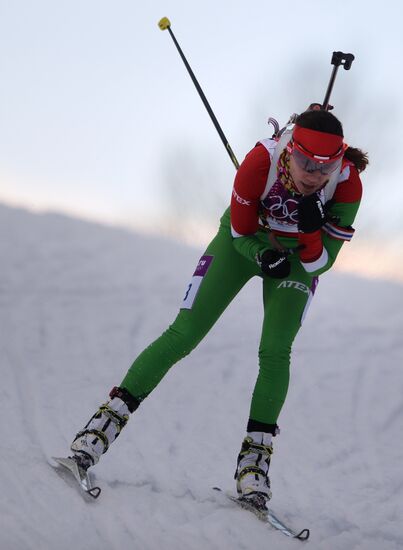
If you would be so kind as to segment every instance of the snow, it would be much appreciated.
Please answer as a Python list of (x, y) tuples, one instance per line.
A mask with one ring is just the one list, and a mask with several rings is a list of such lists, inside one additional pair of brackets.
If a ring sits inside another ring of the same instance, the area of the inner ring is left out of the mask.
[[(113, 386), (119, 383), (135, 356), (167, 326), (174, 316), (202, 250), (54, 214), (36, 214), (0, 206), (0, 289), (1, 401), (0, 548), (4, 550), (57, 549), (94, 550), (130, 548), (176, 550), (275, 548), (280, 550), (295, 548), (300, 544), (270, 529), (211, 489), (215, 484), (231, 490), (235, 463), (247, 420), (250, 396), (257, 372), (257, 350), (262, 312), (259, 279), (244, 289), (199, 347), (171, 371), (131, 419), (124, 432), (94, 470), (103, 491), (98, 501), (86, 502), (75, 488), (69, 487), (48, 464), (51, 456), (65, 456), (74, 433), (84, 425)], [(332, 272), (323, 276), (305, 322), (294, 345), (290, 391), (279, 422), (282, 432), (276, 439), (271, 471), (274, 511), (297, 529), (311, 528), (310, 549), (343, 550), (396, 550), (403, 547), (403, 437), (403, 379), (401, 374), (403, 311), (402, 286), (390, 282), (374, 281)]]

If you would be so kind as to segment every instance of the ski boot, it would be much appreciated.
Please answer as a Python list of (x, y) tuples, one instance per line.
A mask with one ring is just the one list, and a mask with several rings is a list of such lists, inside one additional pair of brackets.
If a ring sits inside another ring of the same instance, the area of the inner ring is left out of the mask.
[(98, 410), (92, 417), (83, 430), (77, 433), (70, 447), (74, 454), (72, 458), (76, 461), (80, 471), (85, 472), (99, 461), (101, 455), (107, 451), (111, 443), (117, 438), (128, 421), (130, 413), (134, 412), (139, 405), (139, 401), (132, 396), (126, 389), (115, 387), (110, 393), (111, 400), (101, 406)]
[(237, 483), (237, 492), (240, 499), (247, 501), (257, 509), (266, 509), (266, 502), (271, 499), (270, 480), (268, 474), (273, 448), (271, 442), (272, 434), (261, 432), (249, 432), (243, 441), (237, 462), (237, 468), (234, 476)]

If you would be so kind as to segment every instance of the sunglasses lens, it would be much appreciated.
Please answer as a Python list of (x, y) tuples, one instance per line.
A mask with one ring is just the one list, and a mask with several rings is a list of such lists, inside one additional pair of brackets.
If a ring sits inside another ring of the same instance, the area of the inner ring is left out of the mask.
[(292, 155), (295, 161), (300, 168), (307, 172), (313, 172), (318, 171), (322, 174), (325, 175), (329, 174), (335, 170), (340, 164), (340, 158), (330, 162), (324, 163), (317, 162), (302, 153), (294, 148), (292, 152)]

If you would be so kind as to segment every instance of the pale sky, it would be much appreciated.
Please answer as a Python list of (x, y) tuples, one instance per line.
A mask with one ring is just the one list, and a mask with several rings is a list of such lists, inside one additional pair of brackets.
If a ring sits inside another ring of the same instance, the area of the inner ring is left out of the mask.
[(331, 102), (344, 126), (346, 141), (369, 152), (371, 166), (363, 176), (365, 195), (356, 225), (360, 238), (385, 243), (403, 233), (403, 217), (399, 206), (403, 196), (403, 171), (399, 162), (403, 144), (401, 106), (403, 42), (400, 29), (403, 11), (399, 0), (386, 2), (309, 0), (281, 2), (207, 1), (201, 3), (174, 1), (154, 1), (148, 4), (130, 1), (72, 0), (64, 2), (52, 0), (0, 0), (0, 202), (38, 209), (52, 209), (97, 220), (138, 227), (152, 227), (155, 232), (169, 232), (167, 218), (175, 216), (177, 233), (192, 220), (198, 226), (215, 224), (228, 202), (235, 171), (168, 34), (157, 27), (158, 21), (166, 15), (239, 161), (258, 140), (272, 134), (266, 119), (272, 115), (284, 124), (292, 112), (301, 112), (310, 102), (323, 100), (332, 69), (330, 62), (332, 51), (352, 52), (356, 58), (350, 71), (339, 70)]

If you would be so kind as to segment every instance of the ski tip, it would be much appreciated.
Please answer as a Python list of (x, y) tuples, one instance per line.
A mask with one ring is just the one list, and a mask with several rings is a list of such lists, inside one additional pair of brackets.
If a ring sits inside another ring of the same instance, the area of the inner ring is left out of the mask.
[(65, 466), (72, 461), (71, 457), (57, 457), (53, 456), (52, 455), (51, 460), (58, 465), (62, 465)]
[(52, 462), (53, 460), (53, 463), (60, 464), (64, 459), (65, 461), (67, 457), (62, 457), (50, 456)]
[(61, 471), (59, 472), (67, 471), (70, 473), (78, 485), (85, 495), (87, 495), (93, 499), (97, 499), (101, 493), (101, 488), (98, 486), (92, 486), (92, 480), (90, 476), (79, 468), (76, 461), (71, 457), (51, 457), (56, 465), (51, 465), (56, 469)]

